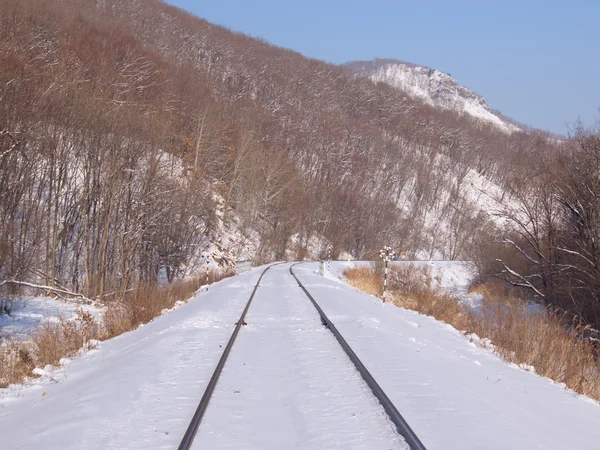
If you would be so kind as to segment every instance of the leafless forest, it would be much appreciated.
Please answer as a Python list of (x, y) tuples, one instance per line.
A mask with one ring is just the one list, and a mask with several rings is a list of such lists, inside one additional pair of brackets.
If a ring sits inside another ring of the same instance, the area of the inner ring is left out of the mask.
[[(577, 126), (568, 140), (533, 130), (508, 134), (468, 116), (431, 108), (386, 85), (351, 75), (344, 68), (317, 61), (211, 24), (158, 1), (76, 0), (0, 0), (0, 294), (10, 293), (27, 283), (46, 286), (51, 293), (104, 299), (156, 281), (162, 270), (170, 282), (183, 276), (216, 233), (217, 202), (224, 201), (224, 220), (234, 216), (261, 236), (255, 263), (284, 258), (291, 234), (299, 233), (302, 247), (315, 237), (333, 247), (334, 256), (344, 253), (367, 258), (386, 244), (406, 253), (476, 261), (482, 277), (499, 277), (526, 290), (549, 307), (562, 309), (594, 326), (600, 326), (600, 132)], [(473, 172), (500, 188), (494, 210), (480, 208), (469, 194)]]

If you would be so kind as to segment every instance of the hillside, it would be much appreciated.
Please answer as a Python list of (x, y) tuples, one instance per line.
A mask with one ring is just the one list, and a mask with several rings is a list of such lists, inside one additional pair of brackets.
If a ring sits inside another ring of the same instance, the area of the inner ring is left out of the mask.
[[(600, 129), (577, 125), (567, 138), (517, 124), (490, 108), (484, 99), (443, 72), (391, 59), (332, 65), (216, 25), (158, 0), (2, 0), (0, 7), (0, 440), (14, 448), (168, 448), (197, 437), (196, 445), (238, 448), (241, 441), (254, 448), (419, 448), (419, 438), (430, 448), (591, 448), (598, 439), (600, 384)], [(395, 262), (381, 261), (393, 249)]]

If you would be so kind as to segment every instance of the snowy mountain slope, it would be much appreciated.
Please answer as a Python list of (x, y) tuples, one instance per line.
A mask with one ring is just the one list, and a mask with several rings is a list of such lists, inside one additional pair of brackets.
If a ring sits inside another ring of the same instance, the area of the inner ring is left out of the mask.
[(353, 62), (346, 64), (348, 68), (359, 75), (367, 77), (376, 82), (383, 82), (407, 93), (414, 98), (418, 98), (428, 104), (437, 108), (452, 110), (468, 114), (483, 121), (493, 124), (503, 131), (510, 133), (520, 129), (505, 121), (491, 111), (484, 98), (460, 84), (447, 73), (410, 63), (393, 60), (377, 60), (367, 62)]
[[(588, 400), (576, 397), (556, 384), (507, 363), (474, 344), (451, 327), (424, 316), (388, 305), (345, 285), (313, 274), (317, 264), (305, 264), (294, 269), (427, 447), (431, 449), (543, 449), (594, 448), (600, 438), (600, 407)], [(205, 386), (260, 271), (256, 270), (220, 282), (179, 308), (141, 328), (101, 344), (100, 348), (50, 371), (31, 386), (13, 387), (0, 402), (0, 434), (3, 448), (28, 449), (175, 448), (182, 437)], [(211, 448), (402, 448), (389, 423), (336, 346), (288, 272), (288, 263), (267, 272), (236, 342), (197, 437), (196, 446), (209, 442)], [(448, 267), (457, 282), (465, 276), (462, 269)]]
[[(463, 163), (456, 164), (447, 155), (439, 154), (429, 158), (424, 150), (412, 149), (414, 158), (429, 166), (431, 175), (428, 180), (416, 171), (408, 176), (402, 190), (396, 196), (396, 204), (404, 218), (418, 225), (414, 227), (417, 232), (396, 245), (415, 259), (446, 259), (451, 260), (468, 257), (468, 249), (481, 230), (496, 228), (501, 229), (506, 228), (507, 222), (503, 216), (519, 209), (520, 203), (504, 189), (476, 170)], [(422, 194), (417, 191), (422, 188)]]

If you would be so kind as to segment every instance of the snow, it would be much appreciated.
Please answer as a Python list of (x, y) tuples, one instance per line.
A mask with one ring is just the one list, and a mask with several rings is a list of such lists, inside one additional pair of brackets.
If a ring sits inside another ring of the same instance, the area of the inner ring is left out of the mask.
[(331, 333), (322, 326), (319, 315), (289, 274), (288, 265), (275, 267), (265, 276), (246, 318), (247, 323), (234, 346), (212, 399), (213, 407), (209, 407), (196, 437), (197, 448), (240, 448), (240, 437), (244, 436), (242, 448), (251, 449), (331, 448), (376, 449), (406, 448), (406, 444), (398, 436), (391, 422)]
[(311, 265), (297, 269), (300, 278), (391, 399), (427, 448), (460, 449), (499, 449), (538, 448), (542, 449), (595, 448), (600, 438), (600, 409), (594, 401), (566, 390), (563, 386), (507, 363), (489, 351), (478, 346), (453, 328), (430, 317), (396, 307), (332, 281), (313, 275)]
[(486, 212), (492, 221), (500, 228), (504, 228), (511, 224), (504, 216), (511, 213), (514, 214), (519, 210), (520, 204), (517, 200), (511, 198), (510, 194), (506, 194), (499, 186), (483, 176), (473, 169), (469, 169), (464, 180), (464, 193), (467, 199), (481, 211)]
[[(499, 230), (505, 229), (512, 224), (506, 217), (510, 216), (521, 217), (522, 204), (506, 189), (497, 184), (478, 171), (461, 163), (456, 164), (449, 156), (439, 153), (432, 159), (422, 150), (403, 143), (410, 149), (415, 158), (422, 164), (430, 165), (438, 186), (434, 200), (425, 205), (415, 197), (415, 188), (422, 182), (417, 175), (411, 176), (397, 196), (396, 205), (402, 216), (413, 224), (419, 247), (415, 248), (410, 240), (403, 242), (412, 259), (453, 259), (463, 256), (470, 238), (468, 229), (472, 230), (474, 235), (487, 228), (495, 227)], [(472, 228), (476, 222), (478, 227)]]
[(71, 320), (77, 317), (77, 312), (81, 311), (89, 313), (99, 321), (104, 313), (105, 308), (100, 306), (81, 304), (73, 302), (58, 300), (50, 297), (40, 296), (16, 297), (13, 309), (10, 315), (4, 315), (0, 316), (0, 336), (7, 336), (18, 339), (28, 339), (35, 328), (45, 323), (50, 323), (57, 322), (61, 320)]
[(412, 64), (397, 62), (391, 62), (370, 70), (367, 74), (374, 82), (383, 82), (403, 91), (415, 98), (419, 99), (432, 106), (444, 109), (449, 109), (469, 114), (473, 117), (494, 125), (499, 129), (509, 134), (519, 130), (519, 128), (503, 120), (498, 116), (491, 112), (485, 100), (480, 96), (461, 85), (447, 73)]
[[(600, 409), (594, 401), (580, 397), (547, 379), (507, 363), (447, 325), (428, 317), (385, 304), (338, 281), (315, 275), (317, 263), (306, 263), (295, 267), (295, 271), (426, 446), (431, 449), (595, 448), (600, 438)], [(205, 387), (262, 268), (214, 284), (188, 302), (136, 330), (99, 344), (97, 348), (65, 362), (60, 368), (40, 370), (40, 378), (25, 386), (11, 386), (0, 402), (0, 434), (3, 448), (85, 449), (175, 448), (181, 440)], [(384, 413), (290, 275), (287, 263), (272, 268), (264, 277), (216, 389), (195, 441), (195, 448), (323, 448), (406, 448)], [(458, 263), (424, 262), (440, 269), (442, 284), (458, 289), (465, 284), (469, 271)], [(332, 263), (333, 274), (342, 270), (342, 263)]]
[(188, 303), (136, 330), (102, 343), (98, 348), (69, 362), (28, 386), (11, 387), (0, 402), (0, 434), (4, 448), (85, 449), (121, 448), (126, 449), (175, 448), (180, 442), (205, 387), (245, 303), (251, 289), (261, 272), (254, 270), (237, 277), (227, 279), (212, 285)]
[[(99, 347), (53, 371), (41, 371), (42, 378), (31, 386), (13, 387), (3, 400), (0, 412), (0, 433), (7, 448), (175, 448), (181, 438), (260, 271), (255, 270), (221, 282), (200, 293), (195, 299), (139, 329), (103, 343)], [(265, 448), (405, 448), (384, 413), (329, 332), (322, 328), (318, 314), (293, 283), (285, 265), (268, 272), (246, 320), (250, 324), (242, 329), (214, 397), (214, 407), (210, 408), (196, 438), (199, 445), (226, 447)]]

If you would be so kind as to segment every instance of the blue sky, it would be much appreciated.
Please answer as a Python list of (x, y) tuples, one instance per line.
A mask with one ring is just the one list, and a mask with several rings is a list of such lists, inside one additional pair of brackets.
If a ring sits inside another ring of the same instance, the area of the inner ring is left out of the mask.
[(168, 0), (170, 4), (183, 8), (214, 23), (257, 37), (261, 37), (273, 44), (295, 50), (307, 56), (335, 63), (379, 57), (400, 59), (448, 72), (462, 84), (483, 96), (491, 106), (523, 123), (562, 134), (568, 132), (565, 123), (572, 123), (579, 118), (587, 125), (593, 125), (600, 117), (600, 33), (597, 28), (600, 21), (600, 0), (542, 1), (537, 0), (465, 1), (374, 0), (368, 1), (310, 0), (291, 2), (268, 0), (218, 0), (214, 1)]

